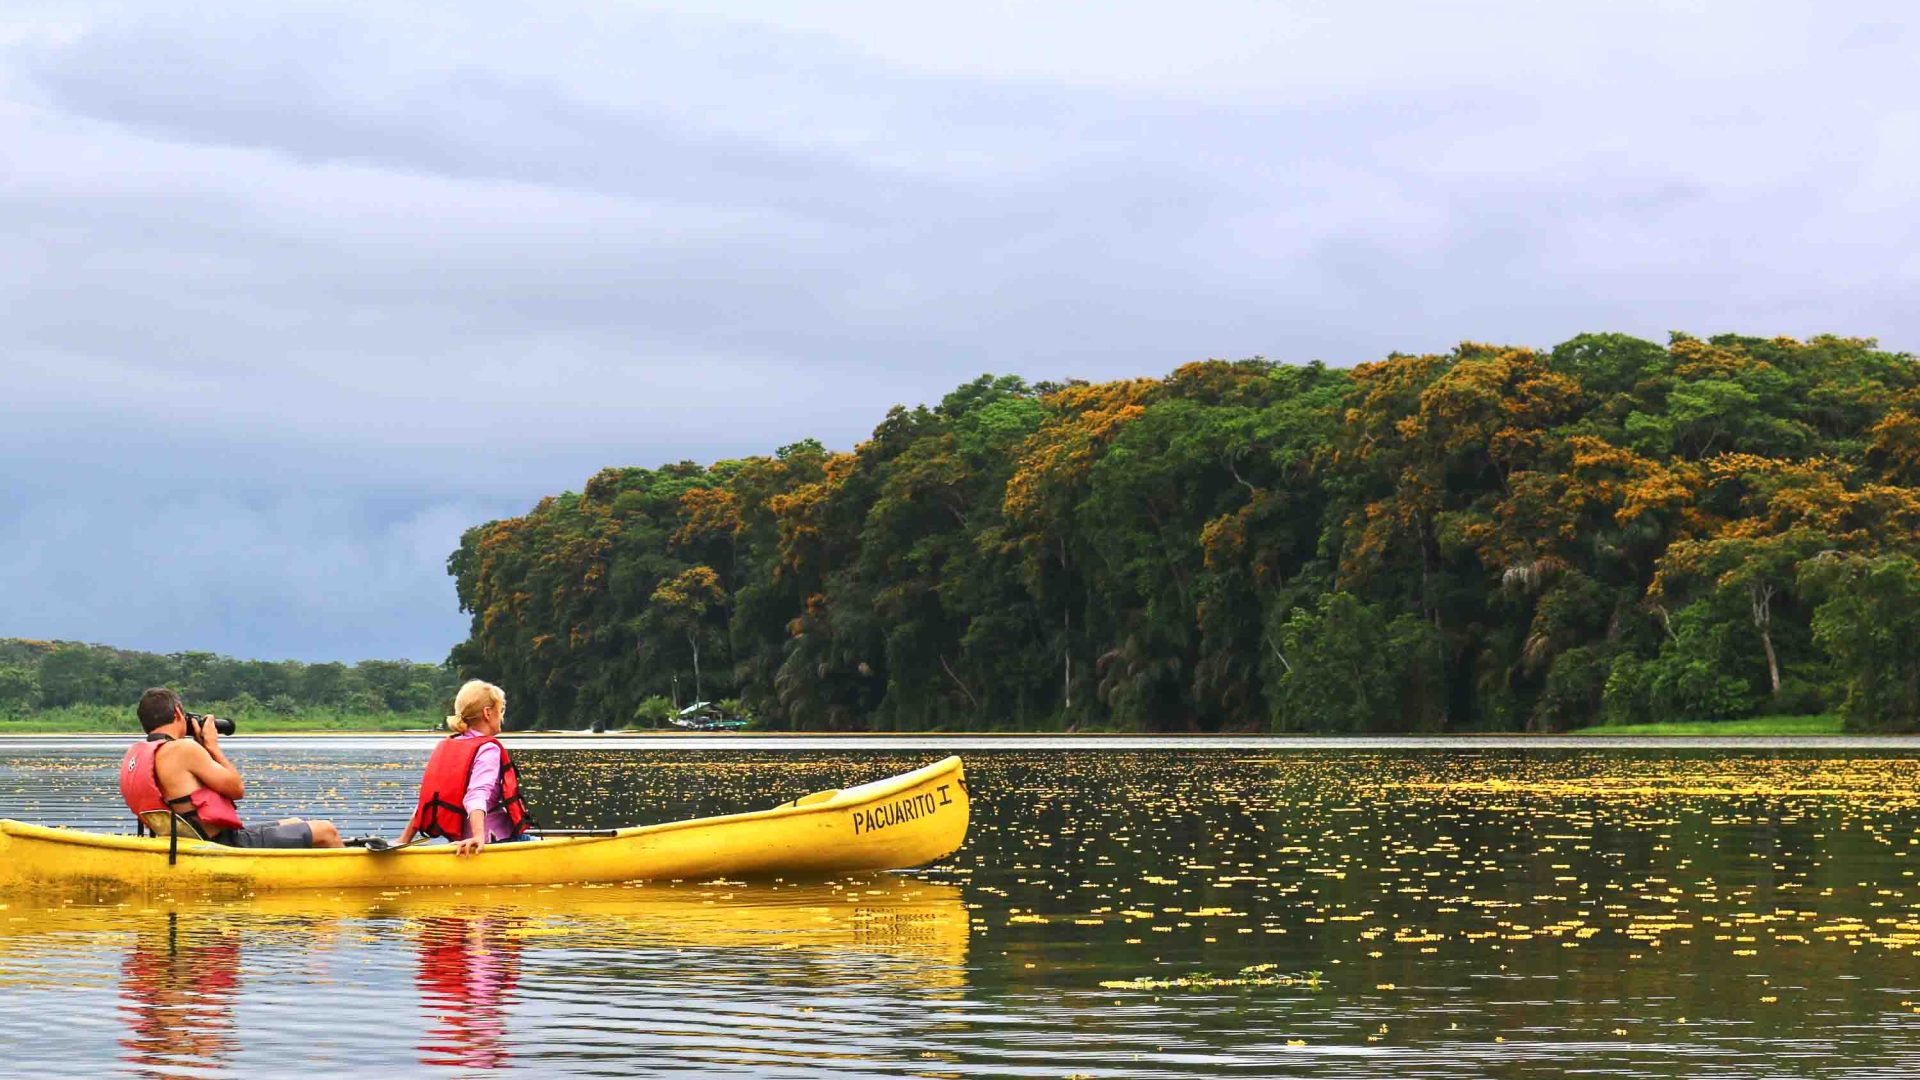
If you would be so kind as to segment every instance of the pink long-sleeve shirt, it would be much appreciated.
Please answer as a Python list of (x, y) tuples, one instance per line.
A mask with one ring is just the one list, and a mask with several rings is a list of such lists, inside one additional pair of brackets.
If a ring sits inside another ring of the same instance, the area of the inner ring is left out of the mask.
[[(496, 842), (514, 835), (511, 820), (502, 805), (504, 801), (501, 767), (502, 756), (498, 744), (490, 744), (480, 748), (475, 754), (466, 791), (463, 798), (463, 808), (470, 811), (478, 809), (486, 812), (485, 822), (488, 842)], [(459, 734), (458, 738), (485, 738), (477, 732), (470, 731)], [(465, 838), (469, 830), (463, 821), (461, 838)]]

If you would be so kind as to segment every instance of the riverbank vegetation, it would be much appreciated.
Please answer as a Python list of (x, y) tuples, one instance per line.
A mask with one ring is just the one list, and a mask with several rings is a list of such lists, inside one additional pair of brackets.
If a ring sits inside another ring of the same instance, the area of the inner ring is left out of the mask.
[(193, 710), (236, 718), (250, 732), (419, 730), (439, 727), (458, 684), (455, 671), (447, 665), (375, 660), (353, 664), (242, 660), (207, 652), (159, 654), (72, 642), (0, 639), (0, 733), (137, 731), (134, 710), (143, 689), (166, 685), (179, 691)]
[(1910, 730), (1920, 710), (1920, 367), (1865, 340), (1674, 336), (1665, 346), (1620, 335), (1584, 335), (1546, 351), (1468, 343), (1444, 355), (1397, 356), (1347, 369), (1253, 361), (1191, 363), (1160, 379), (1029, 385), (1014, 377), (980, 377), (930, 407), (894, 408), (851, 453), (802, 442), (750, 459), (606, 470), (522, 516), (472, 528), (448, 562), (473, 630), (452, 661), (509, 689), (516, 726), (620, 722), (651, 696), (738, 697), (767, 727), (791, 729), (1074, 729), (1392, 732), (1534, 730), (1836, 711), (1855, 729)]
[[(212, 714), (233, 717), (243, 734), (283, 734), (444, 731), (444, 715), (434, 710), (404, 713), (382, 712), (376, 713), (321, 709), (300, 709), (286, 715), (256, 711), (237, 710), (223, 704), (209, 710)], [(116, 734), (136, 737), (140, 729), (132, 706), (89, 705), (0, 715), (0, 734)]]

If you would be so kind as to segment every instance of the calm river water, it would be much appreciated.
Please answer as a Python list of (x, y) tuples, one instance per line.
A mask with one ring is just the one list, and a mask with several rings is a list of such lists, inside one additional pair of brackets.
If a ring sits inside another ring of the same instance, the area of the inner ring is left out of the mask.
[[(1920, 1071), (1920, 756), (1884, 749), (1751, 750), (1489, 749), (964, 749), (976, 802), (973, 830), (959, 854), (926, 870), (815, 883), (711, 883), (267, 897), (224, 903), (149, 897), (105, 905), (0, 895), (0, 1073), (39, 1076), (465, 1075), (505, 1068), (543, 1075), (1197, 1077), (1911, 1077)], [(532, 743), (517, 753), (532, 801), (552, 826), (597, 827), (734, 811), (905, 770), (940, 751), (730, 748), (567, 749)], [(248, 776), (252, 818), (302, 811), (334, 817), (347, 832), (397, 831), (406, 816), (426, 742), (236, 740), (228, 746)], [(115, 746), (0, 743), (0, 816), (124, 831), (112, 781)]]

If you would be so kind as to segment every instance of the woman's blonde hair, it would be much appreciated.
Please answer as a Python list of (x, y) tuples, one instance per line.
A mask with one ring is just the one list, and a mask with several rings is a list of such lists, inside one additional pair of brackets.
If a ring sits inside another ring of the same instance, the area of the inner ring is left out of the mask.
[(489, 705), (504, 712), (505, 694), (500, 688), (483, 680), (473, 679), (462, 685), (454, 700), (454, 714), (446, 718), (446, 726), (456, 733), (464, 733)]

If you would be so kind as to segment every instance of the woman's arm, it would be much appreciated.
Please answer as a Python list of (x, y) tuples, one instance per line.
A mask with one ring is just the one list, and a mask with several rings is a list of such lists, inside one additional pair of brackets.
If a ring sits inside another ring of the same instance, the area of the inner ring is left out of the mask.
[(468, 809), (468, 836), (455, 844), (456, 854), (462, 856), (477, 854), (485, 847), (487, 841), (485, 817), (487, 812), (483, 809)]
[(481, 747), (474, 757), (462, 803), (464, 809), (471, 810), (477, 809), (484, 811), (492, 809), (501, 770), (501, 749), (496, 743)]

